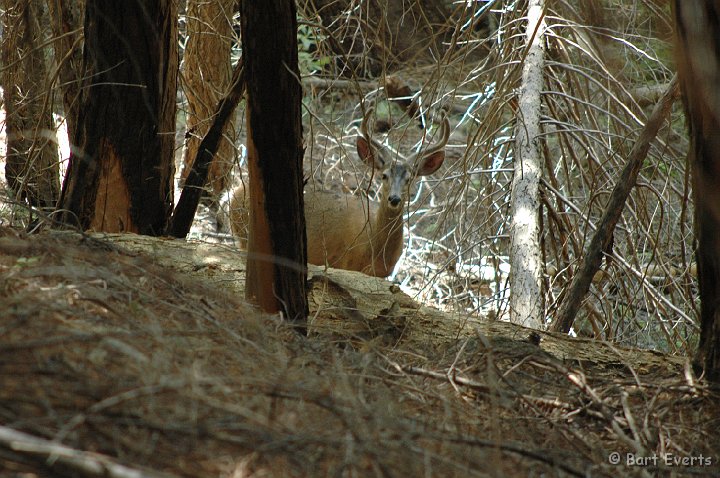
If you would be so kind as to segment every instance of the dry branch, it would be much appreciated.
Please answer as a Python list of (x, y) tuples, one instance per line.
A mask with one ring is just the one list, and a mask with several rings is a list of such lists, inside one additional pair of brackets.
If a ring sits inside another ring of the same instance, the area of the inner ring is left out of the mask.
[(671, 107), (678, 93), (677, 77), (674, 77), (667, 90), (653, 111), (633, 148), (630, 153), (628, 161), (613, 191), (597, 230), (590, 243), (585, 253), (582, 265), (573, 279), (567, 295), (559, 310), (557, 317), (552, 327), (553, 331), (568, 332), (573, 324), (574, 319), (589, 288), (595, 273), (599, 270), (603, 254), (609, 249), (613, 236), (613, 232), (624, 208), (625, 203), (636, 182), (641, 167), (649, 149), (651, 143), (670, 112)]
[(4, 426), (0, 426), (0, 447), (6, 448), (16, 454), (30, 457), (41, 460), (48, 468), (66, 467), (83, 476), (110, 478), (169, 478), (177, 475), (142, 470), (126, 466), (107, 456), (75, 449)]

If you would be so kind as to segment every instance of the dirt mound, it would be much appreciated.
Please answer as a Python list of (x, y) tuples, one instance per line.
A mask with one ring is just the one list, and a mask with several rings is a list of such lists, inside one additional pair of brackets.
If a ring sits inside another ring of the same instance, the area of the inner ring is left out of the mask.
[[(157, 264), (158, 254), (139, 253), (114, 242), (73, 234), (24, 235), (3, 227), (0, 236), (0, 467), (3, 476), (156, 476), (161, 473), (184, 476), (524, 476), (542, 474), (552, 476), (611, 476), (669, 471), (706, 474), (718, 471), (718, 396), (685, 372), (682, 360), (546, 335), (528, 337), (528, 331), (505, 324), (463, 325), (454, 336), (437, 337), (437, 327), (425, 331), (432, 339), (380, 327), (372, 334), (329, 332), (316, 326), (309, 338), (301, 337), (277, 318), (260, 315), (215, 280), (193, 277), (186, 267), (171, 268)], [(661, 457), (640, 467), (627, 465), (627, 454), (664, 457), (663, 452), (679, 457), (709, 457), (712, 466), (697, 461), (669, 468)], [(177, 241), (156, 241), (154, 248), (179, 247)], [(409, 328), (414, 318), (407, 313), (396, 328)], [(621, 454), (620, 466), (611, 463), (613, 451)], [(565, 353), (550, 343), (565, 343)]]

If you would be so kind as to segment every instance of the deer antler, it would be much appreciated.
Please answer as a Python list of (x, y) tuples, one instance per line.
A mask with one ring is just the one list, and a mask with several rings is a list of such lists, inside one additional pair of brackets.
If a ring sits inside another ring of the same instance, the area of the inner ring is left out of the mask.
[(446, 112), (442, 109), (442, 116), (441, 131), (440, 138), (433, 144), (428, 147), (422, 154), (424, 156), (428, 156), (433, 154), (443, 149), (446, 145), (449, 139), (450, 133), (450, 127)]
[(375, 111), (375, 106), (371, 104), (366, 110), (361, 123), (360, 130), (361, 134), (375, 149), (380, 150), (384, 147), (382, 144), (370, 136), (368, 130), (368, 121), (370, 117)]

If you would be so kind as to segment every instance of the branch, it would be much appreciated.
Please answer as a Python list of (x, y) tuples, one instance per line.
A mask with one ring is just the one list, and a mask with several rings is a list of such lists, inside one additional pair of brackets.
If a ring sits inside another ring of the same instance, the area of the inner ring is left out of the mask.
[(582, 264), (572, 281), (567, 295), (560, 308), (555, 321), (552, 326), (553, 331), (567, 333), (570, 329), (583, 300), (589, 289), (594, 274), (599, 270), (604, 252), (608, 252), (611, 247), (614, 229), (622, 213), (626, 201), (637, 180), (641, 166), (648, 153), (651, 143), (669, 114), (671, 107), (679, 92), (677, 74), (672, 80), (665, 93), (653, 110), (630, 153), (628, 160), (612, 193), (596, 232), (586, 250)]
[(178, 238), (184, 238), (188, 234), (198, 206), (203, 188), (207, 180), (209, 168), (216, 153), (224, 130), (231, 116), (241, 99), (245, 88), (245, 82), (243, 60), (240, 59), (234, 69), (230, 90), (217, 106), (212, 125), (198, 147), (198, 151), (183, 188), (180, 199), (171, 217), (167, 230), (168, 235)]
[(110, 478), (170, 478), (176, 475), (136, 469), (120, 464), (113, 459), (104, 455), (78, 450), (4, 426), (0, 426), (0, 447), (6, 448), (17, 454), (29, 456), (42, 459), (43, 465), (51, 468), (60, 465), (67, 467), (84, 476)]

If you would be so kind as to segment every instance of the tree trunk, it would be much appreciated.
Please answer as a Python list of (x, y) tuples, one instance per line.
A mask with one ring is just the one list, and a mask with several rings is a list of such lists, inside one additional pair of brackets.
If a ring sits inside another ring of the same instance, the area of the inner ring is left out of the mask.
[(251, 198), (246, 291), (247, 297), (269, 312), (283, 311), (288, 319), (295, 322), (304, 330), (307, 313), (307, 303), (305, 287), (307, 255), (303, 199), (301, 99), (302, 95), (298, 70), (296, 6), (293, 0), (266, 0), (262, 2), (243, 1), (241, 5), (243, 51), (248, 98), (247, 117), (247, 132), (248, 164), (250, 175), (249, 193)]
[(701, 334), (694, 365), (711, 380), (720, 381), (720, 275), (720, 178), (720, 93), (718, 87), (720, 81), (720, 2), (709, 0), (683, 1), (675, 0), (674, 7), (677, 33), (676, 38), (676, 62), (687, 115), (690, 135), (690, 148), (688, 156), (692, 171), (697, 243), (696, 255), (700, 295)]
[(82, 71), (82, 58), (83, 36), (82, 29), (85, 5), (85, 0), (47, 0), (51, 27), (55, 38), (53, 44), (57, 66), (59, 70), (59, 84), (62, 94), (66, 125), (69, 137), (72, 138), (76, 129), (77, 120), (80, 102), (80, 87), (83, 76)]
[(527, 33), (528, 51), (522, 71), (522, 82), (519, 94), (519, 110), (515, 132), (516, 140), (514, 164), (514, 175), (511, 188), (510, 261), (511, 265), (510, 284), (510, 320), (514, 323), (537, 329), (541, 328), (544, 322), (544, 313), (541, 286), (540, 248), (539, 235), (539, 184), (542, 168), (538, 142), (540, 141), (540, 124), (541, 92), (543, 84), (544, 46), (544, 0), (530, 0), (528, 8), (528, 18)]
[[(185, 181), (198, 151), (199, 144), (208, 131), (212, 122), (212, 117), (220, 100), (227, 92), (230, 86), (231, 72), (231, 59), (232, 19), (237, 0), (218, 0), (211, 2), (204, 0), (187, 0), (187, 30), (188, 38), (184, 55), (183, 86), (188, 102), (187, 122), (188, 138), (184, 153), (184, 163), (181, 180)], [(208, 184), (213, 199), (217, 200), (226, 188), (229, 174), (233, 165), (235, 132), (234, 121), (230, 121), (211, 164), (208, 180)]]
[(179, 238), (185, 238), (189, 232), (198, 206), (200, 201), (202, 188), (206, 183), (210, 166), (222, 140), (222, 133), (230, 121), (237, 106), (242, 99), (245, 88), (244, 68), (242, 59), (236, 64), (231, 83), (231, 88), (226, 97), (222, 99), (213, 116), (212, 123), (209, 130), (202, 140), (198, 148), (198, 154), (194, 159), (190, 168), (178, 202), (172, 214), (167, 234)]
[(57, 142), (53, 123), (46, 62), (41, 45), (44, 39), (40, 21), (45, 15), (41, 0), (2, 0), (0, 12), (3, 26), (1, 64), (0, 72), (6, 113), (7, 152), (5, 173), (8, 185), (18, 200), (26, 200), (33, 206), (48, 208), (56, 206), (60, 190)]
[(84, 66), (83, 71), (87, 71), (77, 129), (73, 137), (70, 163), (63, 187), (61, 205), (65, 211), (62, 218), (65, 223), (77, 224), (83, 229), (111, 232), (125, 231), (153, 235), (164, 232), (172, 207), (172, 187), (177, 63), (176, 0), (126, 0), (119, 2), (89, 0), (86, 5)]

